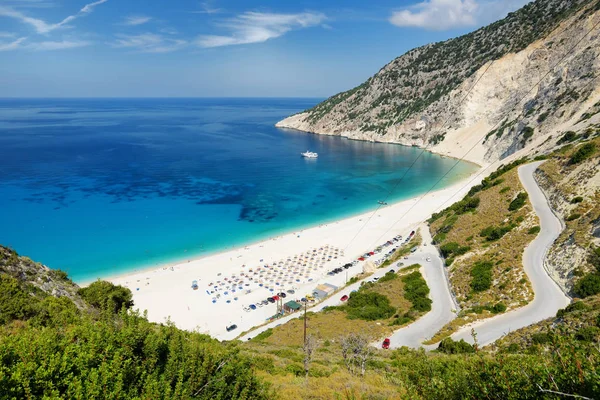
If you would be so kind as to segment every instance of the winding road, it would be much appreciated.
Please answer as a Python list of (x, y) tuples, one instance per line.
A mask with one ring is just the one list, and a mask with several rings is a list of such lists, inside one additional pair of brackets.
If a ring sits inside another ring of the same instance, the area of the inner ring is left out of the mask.
[[(495, 341), (510, 332), (540, 321), (555, 315), (558, 310), (567, 306), (571, 301), (547, 273), (544, 267), (544, 261), (548, 250), (563, 229), (561, 222), (553, 213), (545, 196), (535, 180), (533, 174), (542, 161), (531, 163), (518, 168), (519, 177), (539, 218), (541, 230), (537, 237), (528, 245), (523, 254), (524, 269), (531, 282), (534, 293), (534, 300), (524, 307), (493, 318), (484, 320), (462, 329), (451, 336), (455, 340), (463, 339), (472, 344), (471, 328), (475, 330), (479, 345), (486, 345)], [(402, 260), (406, 266), (416, 263), (422, 264), (421, 271), (429, 286), (433, 309), (415, 322), (396, 331), (390, 338), (390, 348), (403, 347), (434, 349), (437, 345), (423, 345), (422, 342), (430, 338), (446, 324), (454, 319), (457, 307), (451, 295), (442, 260), (434, 247), (421, 246), (416, 253), (412, 254), (407, 260)], [(357, 282), (313, 307), (309, 311), (317, 312), (328, 306), (341, 304), (340, 297), (358, 288), (362, 282)], [(267, 329), (301, 316), (301, 313), (295, 313), (258, 328), (240, 338), (246, 341)], [(429, 229), (421, 229), (425, 243), (431, 243)], [(381, 277), (387, 272), (386, 268), (376, 271), (367, 281), (376, 276)], [(372, 344), (379, 347), (381, 342), (377, 342)]]
[[(560, 234), (563, 228), (560, 220), (555, 216), (548, 203), (547, 199), (535, 180), (533, 175), (536, 169), (544, 161), (531, 163), (518, 168), (519, 177), (525, 189), (528, 193), (530, 202), (539, 218), (541, 230), (537, 237), (526, 248), (523, 255), (523, 262), (525, 271), (531, 281), (534, 293), (534, 300), (527, 305), (514, 311), (493, 318), (472, 326), (477, 334), (477, 340), (480, 345), (486, 345), (491, 343), (510, 332), (535, 323), (555, 315), (558, 310), (567, 306), (571, 301), (545, 271), (544, 262), (548, 250)], [(455, 340), (463, 339), (469, 343), (473, 343), (470, 326), (451, 336)]]

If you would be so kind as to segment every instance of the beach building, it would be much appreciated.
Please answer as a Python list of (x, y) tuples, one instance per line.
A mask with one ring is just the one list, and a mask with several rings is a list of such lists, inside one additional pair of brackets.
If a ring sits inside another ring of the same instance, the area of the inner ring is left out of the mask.
[(283, 310), (286, 312), (291, 313), (300, 310), (302, 307), (302, 305), (292, 300), (293, 301), (289, 301), (283, 305)]
[(324, 283), (317, 286), (313, 293), (318, 298), (322, 299), (328, 296), (338, 289), (338, 287), (334, 285), (328, 283)]

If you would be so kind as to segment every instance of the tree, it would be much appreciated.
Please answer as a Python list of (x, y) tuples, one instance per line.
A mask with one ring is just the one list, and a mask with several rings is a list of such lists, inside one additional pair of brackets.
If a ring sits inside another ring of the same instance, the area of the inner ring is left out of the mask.
[(123, 306), (128, 309), (133, 306), (132, 295), (131, 291), (129, 289), (119, 285), (115, 285), (109, 282), (98, 280), (87, 287), (79, 289), (78, 293), (86, 302), (95, 307), (115, 313), (119, 312)]
[(365, 375), (367, 362), (370, 360), (373, 354), (373, 350), (369, 343), (369, 339), (361, 334), (352, 333), (348, 335), (341, 337), (342, 356), (348, 371), (354, 375), (359, 368), (361, 376)]
[(306, 338), (303, 348), (304, 354), (304, 368), (306, 376), (308, 379), (309, 370), (309, 366), (312, 360), (313, 354), (316, 349), (317, 349), (318, 345), (318, 341), (314, 336), (309, 334)]

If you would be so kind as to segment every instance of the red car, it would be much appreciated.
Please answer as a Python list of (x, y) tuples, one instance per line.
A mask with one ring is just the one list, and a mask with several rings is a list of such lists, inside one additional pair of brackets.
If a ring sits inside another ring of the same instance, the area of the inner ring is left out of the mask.
[(279, 301), (279, 296), (275, 295), (276, 296), (272, 296), (273, 299), (277, 301), (278, 299)]
[(391, 339), (388, 338), (384, 339), (384, 340), (382, 344), (382, 348), (385, 349), (389, 349), (390, 345), (390, 340)]
[(340, 300), (344, 302), (348, 300), (349, 296), (348, 298), (348, 295), (343, 295)]
[(375, 254), (376, 253), (372, 252), (367, 253), (372, 256), (375, 255)]
[(365, 261), (365, 258), (364, 257), (360, 257), (359, 256), (358, 261)]

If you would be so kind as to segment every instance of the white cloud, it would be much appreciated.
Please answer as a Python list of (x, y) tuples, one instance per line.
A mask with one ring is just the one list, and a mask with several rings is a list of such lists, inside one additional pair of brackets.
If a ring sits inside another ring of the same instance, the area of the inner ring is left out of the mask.
[(211, 2), (202, 2), (201, 4), (202, 10), (200, 11), (192, 11), (192, 13), (203, 14), (215, 14), (220, 13), (224, 11), (222, 8), (216, 8), (212, 6), (211, 7)]
[(509, 12), (519, 8), (532, 0), (428, 0), (424, 1), (402, 10), (393, 12), (389, 20), (392, 24), (402, 27), (414, 27), (432, 30), (444, 30), (464, 27), (481, 26), (504, 17)]
[(476, 13), (479, 6), (475, 0), (427, 0), (413, 6), (408, 9), (394, 12), (389, 20), (394, 25), (402, 27), (416, 27), (434, 30), (441, 30), (460, 27), (471, 26), (476, 25)]
[(27, 39), (26, 37), (22, 37), (8, 43), (0, 43), (0, 51), (8, 51), (15, 50), (19, 48), (20, 48), (21, 43)]
[(0, 31), (0, 38), (11, 38), (16, 36), (16, 34), (10, 32), (6, 32)]
[(49, 24), (40, 19), (29, 17), (19, 11), (16, 10), (9, 7), (0, 6), (0, 16), (3, 16), (16, 19), (26, 24), (31, 25), (35, 29), (37, 33), (44, 34), (50, 33), (50, 32), (66, 25), (76, 19), (92, 12), (95, 7), (109, 0), (100, 0), (86, 5), (76, 14), (68, 16), (58, 23), (54, 24)]
[(246, 12), (234, 18), (222, 22), (218, 25), (230, 32), (226, 35), (202, 35), (197, 38), (196, 44), (202, 47), (218, 47), (222, 46), (258, 43), (279, 37), (292, 30), (310, 27), (321, 24), (326, 18), (324, 14), (319, 13), (280, 14), (270, 13)]
[(161, 53), (170, 52), (181, 49), (187, 45), (187, 41), (183, 40), (167, 38), (162, 35), (151, 33), (144, 33), (146, 34), (134, 35), (117, 35), (118, 39), (112, 46), (118, 48), (130, 48), (138, 50), (142, 52), (155, 53)]
[(152, 20), (152, 17), (144, 16), (130, 16), (125, 18), (124, 25), (132, 26), (136, 26), (144, 24)]
[(26, 46), (27, 50), (28, 49), (39, 51), (48, 51), (69, 49), (82, 47), (90, 45), (92, 43), (85, 41), (74, 41), (64, 40), (62, 41), (47, 41), (35, 43)]

